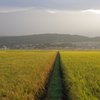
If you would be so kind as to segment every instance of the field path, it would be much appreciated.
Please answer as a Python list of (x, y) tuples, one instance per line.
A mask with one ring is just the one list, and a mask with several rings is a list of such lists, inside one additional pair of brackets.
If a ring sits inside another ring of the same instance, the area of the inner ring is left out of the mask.
[(46, 100), (65, 100), (67, 99), (63, 99), (65, 98), (64, 95), (64, 88), (62, 80), (62, 76), (60, 62), (60, 56), (59, 52), (58, 52), (55, 63), (51, 78), (50, 83), (48, 89), (47, 96)]

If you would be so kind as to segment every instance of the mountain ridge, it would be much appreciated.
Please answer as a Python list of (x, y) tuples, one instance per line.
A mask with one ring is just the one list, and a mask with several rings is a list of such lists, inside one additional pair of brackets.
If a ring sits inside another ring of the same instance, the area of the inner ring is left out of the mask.
[(39, 44), (44, 43), (42, 44), (47, 43), (59, 43), (74, 42), (82, 42), (86, 41), (84, 42), (93, 41), (100, 41), (100, 37), (99, 36), (97, 37), (91, 37), (79, 35), (75, 35), (65, 34), (37, 34), (33, 35), (29, 35), (17, 36), (0, 36), (0, 44), (5, 45), (18, 45), (22, 44), (20, 45), (25, 44)]

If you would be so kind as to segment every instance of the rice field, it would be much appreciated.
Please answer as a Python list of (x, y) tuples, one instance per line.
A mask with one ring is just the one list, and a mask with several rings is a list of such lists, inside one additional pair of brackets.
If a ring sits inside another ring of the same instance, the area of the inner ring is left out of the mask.
[(64, 77), (64, 83), (66, 90), (67, 95), (69, 96), (69, 100), (100, 100), (100, 51), (60, 51), (61, 57), (61, 64)]
[(57, 52), (56, 51), (36, 50), (37, 51), (31, 50), (6, 50), (4, 51), (0, 51), (0, 100), (38, 100), (43, 96), (45, 91), (45, 87), (48, 81), (48, 78), (53, 68), (53, 64), (54, 64)]
[(0, 100), (100, 100), (100, 51), (64, 51), (62, 50), (58, 52), (57, 50), (1, 50), (0, 53)]

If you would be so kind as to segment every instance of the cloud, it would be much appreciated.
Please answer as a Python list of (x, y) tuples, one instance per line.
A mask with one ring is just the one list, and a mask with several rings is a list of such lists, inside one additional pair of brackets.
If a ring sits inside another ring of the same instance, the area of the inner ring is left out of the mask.
[(93, 13), (100, 14), (100, 10), (88, 9), (90, 10), (85, 10), (81, 12), (89, 12)]
[(90, 8), (96, 9), (100, 9), (100, 5), (98, 4), (100, 4), (100, 0), (82, 0), (84, 1), (80, 0), (0, 0), (0, 7), (16, 7), (14, 8), (18, 7), (21, 8), (34, 7), (38, 7), (48, 9), (63, 10), (77, 10), (92, 9)]
[(16, 9), (18, 8), (14, 9), (16, 8), (12, 9), (4, 10), (0, 10), (0, 13), (8, 13), (20, 11), (24, 11), (32, 9), (34, 9), (34, 7), (29, 7), (31, 8), (24, 8)]
[(53, 14), (56, 13), (56, 12), (52, 10), (47, 10), (46, 8), (46, 11)]
[(30, 7), (26, 8), (17, 8), (7, 9), (6, 7), (6, 10), (0, 10), (0, 13), (9, 13), (21, 11), (33, 10), (37, 9), (41, 9), (48, 12), (53, 14), (56, 13), (54, 10), (47, 9), (42, 7)]

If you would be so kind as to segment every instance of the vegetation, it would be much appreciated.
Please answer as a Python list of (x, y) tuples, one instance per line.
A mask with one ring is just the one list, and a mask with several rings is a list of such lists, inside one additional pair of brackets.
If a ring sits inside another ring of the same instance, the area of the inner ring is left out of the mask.
[(5, 51), (0, 51), (0, 100), (40, 100), (43, 95), (45, 91), (45, 87), (48, 82), (48, 78), (50, 75), (53, 68), (53, 66), (56, 56), (57, 52), (55, 51), (45, 51), (47, 50), (42, 51), (36, 50), (38, 51), (26, 50), (7, 50)]
[(67, 92), (70, 98), (70, 100), (100, 100), (100, 52), (98, 51), (60, 51), (61, 57), (61, 61), (62, 69), (64, 77), (64, 83), (66, 87), (66, 94)]
[[(52, 43), (59, 43), (74, 42), (82, 42), (86, 41), (84, 42), (89, 41), (95, 41), (95, 39), (96, 38), (91, 38), (83, 36), (77, 35), (62, 34), (38, 34), (40, 35), (36, 35), (22, 36), (8, 36), (0, 37), (0, 44), (3, 45), (10, 46), (15, 45), (30, 44), (39, 44), (43, 43), (41, 44)], [(100, 40), (99, 36), (97, 39), (96, 37), (97, 41), (100, 41)]]
[(63, 100), (63, 92), (64, 88), (63, 90), (62, 79), (61, 74), (60, 61), (60, 56), (59, 58), (60, 54), (58, 52), (57, 57), (55, 63), (54, 68), (51, 79), (49, 87), (48, 92), (47, 100)]
[[(60, 51), (60, 55), (56, 50), (5, 50), (1, 50), (0, 53), (0, 100), (40, 100), (44, 99), (51, 100), (63, 100), (61, 99), (68, 100), (100, 100), (100, 51)], [(63, 84), (64, 84), (65, 88), (64, 90)], [(60, 64), (61, 61), (61, 66)], [(63, 83), (62, 82), (63, 79)]]

